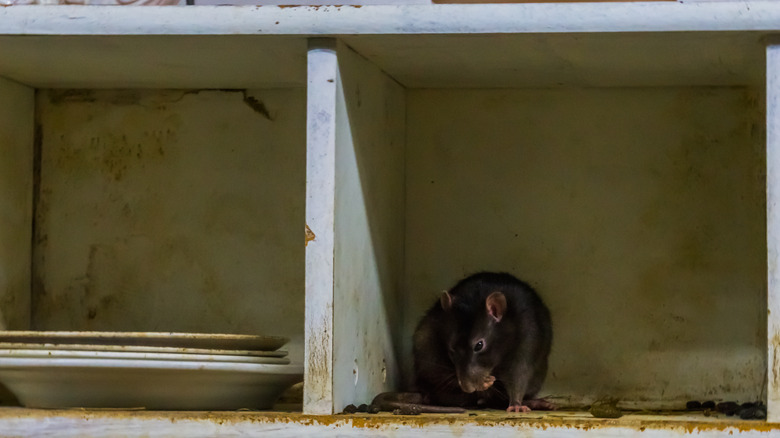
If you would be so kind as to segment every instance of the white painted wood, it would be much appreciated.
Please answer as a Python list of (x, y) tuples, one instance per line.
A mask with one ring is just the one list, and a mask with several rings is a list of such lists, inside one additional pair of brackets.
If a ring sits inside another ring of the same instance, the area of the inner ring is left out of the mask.
[(307, 413), (329, 414), (340, 410), (347, 404), (369, 403), (377, 393), (397, 387), (397, 369), (392, 335), (400, 326), (400, 315), (397, 311), (403, 252), (403, 184), (404, 98), (403, 89), (374, 66), (344, 45), (330, 40), (314, 39), (309, 52), (309, 100), (307, 202), (307, 223), (317, 237), (307, 247), (307, 367), (304, 408)]
[(459, 415), (441, 416), (435, 418), (379, 416), (365, 417), (314, 417), (310, 416), (229, 412), (194, 413), (190, 412), (148, 412), (50, 411), (6, 409), (0, 412), (0, 427), (6, 436), (29, 437), (140, 437), (237, 437), (252, 436), (275, 437), (372, 437), (380, 436), (429, 437), (502, 437), (559, 438), (595, 437), (663, 438), (693, 436), (707, 438), (744, 437), (776, 437), (780, 430), (762, 422), (754, 421), (714, 420), (668, 416), (627, 416), (618, 420), (588, 419), (582, 414), (569, 420), (537, 419), (532, 415), (479, 420), (472, 417)]
[(400, 300), (403, 262), (404, 202), (405, 90), (375, 66), (340, 42), (337, 49), (338, 67), (336, 106), (336, 148), (334, 302), (334, 372), (334, 408), (338, 413), (345, 405), (369, 403), (378, 393), (398, 388), (398, 372), (392, 335), (398, 335), (402, 318)]
[(6, 6), (23, 5), (78, 5), (101, 6), (173, 6), (186, 6), (186, 0), (0, 0), (0, 5)]
[(780, 422), (780, 227), (780, 44), (774, 41), (766, 48), (766, 100), (767, 104), (766, 117), (766, 194), (767, 216), (767, 249), (768, 295), (767, 327), (768, 353), (767, 387), (768, 421)]
[[(774, 1), (689, 3), (660, 2), (463, 5), (395, 5), (286, 7), (92, 8), (61, 6), (17, 6), (0, 9), (0, 75), (36, 87), (107, 88), (231, 88), (304, 86), (306, 37), (310, 35), (341, 36), (345, 42), (406, 87), (422, 88), (439, 87), (662, 86), (704, 85), (708, 86), (763, 85), (763, 36), (780, 29), (780, 3)], [(251, 57), (238, 48), (252, 47)]]
[(336, 112), (338, 65), (335, 39), (315, 39), (310, 42), (308, 54), (307, 123), (306, 223), (315, 235), (315, 239), (306, 245), (305, 306), (305, 336), (306, 354), (304, 386), (304, 412), (312, 414), (332, 414), (334, 410), (333, 401), (333, 356), (335, 264), (335, 244), (336, 128)]
[(37, 104), (42, 135), (41, 179), (36, 222), (33, 328), (44, 330), (105, 330), (272, 334), (292, 338), (286, 348), (294, 362), (303, 362), (304, 250), (302, 242), (305, 186), (305, 95), (302, 89), (188, 92), (151, 90), (113, 91), (40, 90)]
[(0, 78), (0, 329), (28, 329), (30, 322), (30, 274), (32, 230), (34, 131), (34, 91), (28, 87)]
[[(196, 6), (207, 5), (224, 5), (247, 6), (253, 6), (262, 4), (263, 6), (272, 5), (279, 5), (316, 6), (320, 6), (326, 3), (335, 3), (333, 2), (325, 2), (321, 0), (194, 0)], [(432, 0), (338, 0), (339, 5), (389, 5), (432, 4)]]
[[(305, 83), (305, 37), (310, 35), (343, 36), (344, 41), (406, 87), (498, 87), (600, 86), (762, 85), (763, 55), (762, 36), (780, 30), (780, 3), (771, 1), (696, 3), (659, 2), (460, 5), (396, 5), (284, 7), (223, 7), (209, 6), (173, 8), (89, 8), (65, 6), (14, 6), (0, 9), (0, 75), (36, 87), (84, 87), (227, 88), (301, 86)], [(252, 47), (252, 57), (237, 48)]]
[[(762, 399), (766, 366), (765, 311), (766, 256), (761, 91), (744, 88), (693, 88), (498, 90), (480, 89), (408, 90), (407, 127), (405, 288), (407, 297), (405, 335), (410, 336), (419, 317), (455, 280), (479, 270), (510, 271), (534, 285), (550, 306), (555, 333), (548, 377), (543, 393), (586, 403), (603, 396), (683, 408), (688, 400), (707, 398), (744, 401)], [(411, 363), (408, 342), (402, 362)]]
[(709, 2), (541, 3), (466, 5), (396, 5), (280, 7), (276, 6), (242, 6), (230, 7), (208, 6), (176, 8), (85, 8), (77, 6), (17, 6), (0, 9), (1, 34), (48, 35), (99, 35), (103, 34), (164, 35), (239, 35), (243, 34), (262, 35), (417, 34), (501, 34), (510, 33), (716, 31), (771, 31), (780, 28), (780, 6), (773, 0), (755, 1)]

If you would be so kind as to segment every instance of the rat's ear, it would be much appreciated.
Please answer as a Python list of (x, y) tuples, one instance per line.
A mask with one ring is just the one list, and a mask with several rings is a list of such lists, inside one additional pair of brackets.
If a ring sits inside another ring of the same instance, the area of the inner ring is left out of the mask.
[(506, 299), (503, 293), (496, 291), (489, 295), (486, 300), (486, 307), (488, 315), (496, 322), (500, 322), (500, 321), (505, 313), (507, 306)]
[(446, 290), (442, 292), (440, 299), (441, 304), (442, 308), (446, 311), (450, 310), (452, 306), (452, 299), (453, 301), (452, 295), (450, 295), (448, 291), (447, 292)]

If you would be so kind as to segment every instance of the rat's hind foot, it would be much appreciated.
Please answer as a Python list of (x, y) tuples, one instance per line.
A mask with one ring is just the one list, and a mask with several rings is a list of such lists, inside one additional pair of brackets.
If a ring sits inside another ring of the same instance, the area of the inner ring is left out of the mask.
[(544, 399), (529, 399), (524, 401), (523, 400), (523, 404), (531, 409), (536, 410), (557, 410), (557, 406), (554, 404)]

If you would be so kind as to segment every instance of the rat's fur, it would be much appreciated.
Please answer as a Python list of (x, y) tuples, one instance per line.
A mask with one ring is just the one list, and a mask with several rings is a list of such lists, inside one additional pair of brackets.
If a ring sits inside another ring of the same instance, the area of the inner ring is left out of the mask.
[(534, 399), (541, 387), (546, 375), (552, 338), (552, 325), (549, 311), (535, 291), (527, 284), (509, 274), (483, 272), (468, 277), (460, 281), (429, 309), (418, 325), (413, 338), (415, 381), (417, 388), (430, 403), (445, 406), (505, 408), (509, 411), (527, 411), (531, 409), (554, 409), (554, 405), (544, 400)]

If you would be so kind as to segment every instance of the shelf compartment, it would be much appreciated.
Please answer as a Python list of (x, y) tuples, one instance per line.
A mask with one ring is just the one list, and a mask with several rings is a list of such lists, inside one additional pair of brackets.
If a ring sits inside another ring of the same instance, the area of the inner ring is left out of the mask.
[[(141, 331), (272, 334), (292, 339), (285, 348), (294, 363), (303, 364), (305, 153), (305, 40), (279, 46), (269, 39), (257, 45), (256, 59), (231, 51), (225, 40), (112, 37), (4, 37), (6, 51), (22, 50), (25, 56), (5, 58), (0, 64), (3, 122), (0, 128), (4, 149), (2, 202), (9, 209), (0, 220), (8, 243), (3, 252), (2, 329)], [(158, 69), (127, 65), (127, 60), (148, 56), (164, 64)], [(48, 55), (63, 61), (43, 75), (37, 75), (35, 66)], [(201, 57), (191, 57), (193, 47), (202, 48)], [(111, 63), (112, 55), (126, 61)]]
[[(468, 274), (481, 270), (510, 271), (534, 285), (552, 309), (555, 338), (548, 379), (542, 393), (558, 400), (562, 406), (584, 406), (603, 396), (613, 396), (644, 409), (680, 409), (690, 400), (758, 401), (774, 390), (767, 380), (766, 128), (763, 36), (759, 34), (661, 33), (634, 34), (465, 36), (427, 35), (418, 40), (406, 35), (350, 35), (309, 50), (309, 104), (319, 89), (317, 112), (309, 108), (309, 131), (328, 140), (309, 145), (307, 222), (321, 240), (307, 246), (307, 258), (321, 250), (327, 260), (328, 281), (307, 283), (307, 294), (328, 299), (324, 318), (310, 319), (306, 345), (331, 345), (332, 356), (313, 361), (329, 366), (309, 394), (319, 394), (309, 413), (327, 414), (341, 411), (347, 403), (367, 403), (380, 391), (407, 387), (411, 380), (411, 335), (419, 318), (440, 292)], [(312, 203), (324, 201), (318, 189), (325, 180), (332, 186), (324, 210)], [(379, 242), (397, 242), (401, 232), (404, 250), (387, 252)], [(395, 273), (387, 283), (364, 281), (376, 272)], [(605, 65), (621, 72), (601, 75), (595, 57), (602, 53)], [(721, 49), (729, 67), (715, 67)], [(403, 129), (401, 148), (391, 134)], [(320, 68), (329, 72), (321, 77), (310, 74)]]

